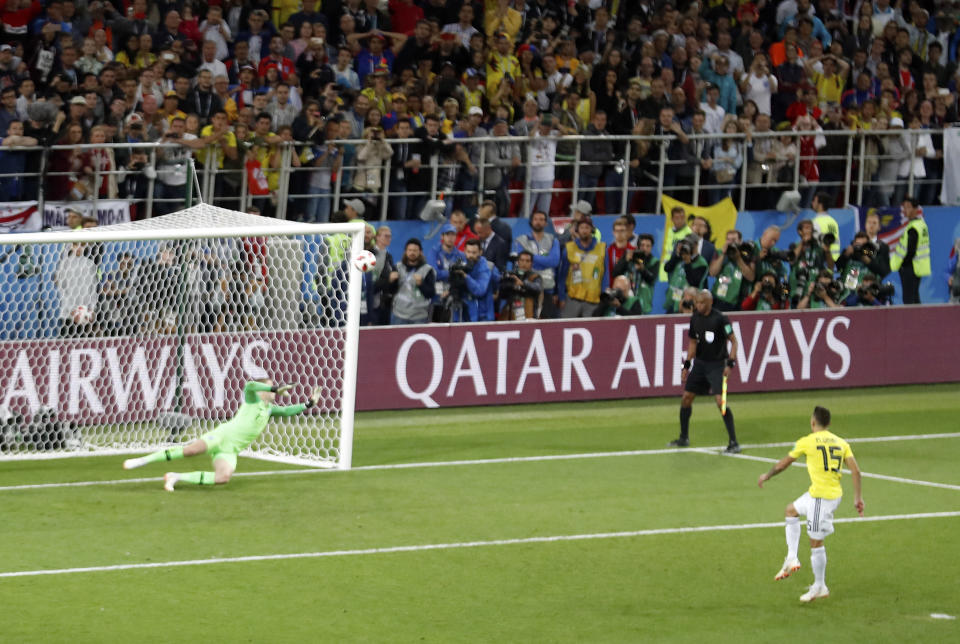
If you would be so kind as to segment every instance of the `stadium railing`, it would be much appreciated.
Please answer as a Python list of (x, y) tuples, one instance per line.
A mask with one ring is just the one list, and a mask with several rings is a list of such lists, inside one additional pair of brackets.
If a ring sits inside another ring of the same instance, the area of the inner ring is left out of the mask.
[[(495, 167), (487, 158), (487, 143), (520, 144), (522, 164), (512, 174), (507, 197), (520, 204), (513, 207), (514, 214), (527, 215), (537, 193), (549, 192), (575, 204), (584, 192), (579, 180), (586, 166), (601, 165), (615, 170), (616, 184), (588, 187), (587, 192), (607, 195), (618, 193), (621, 212), (642, 213), (659, 212), (664, 193), (680, 190), (694, 203), (710, 205), (711, 191), (727, 190), (740, 210), (752, 207), (750, 195), (764, 193), (769, 202), (785, 190), (801, 191), (807, 203), (814, 190), (828, 189), (846, 204), (885, 205), (895, 188), (880, 170), (884, 164), (900, 164), (908, 158), (883, 154), (883, 141), (890, 137), (906, 137), (911, 159), (917, 158), (917, 141), (920, 134), (942, 135), (943, 129), (878, 131), (860, 130), (826, 130), (753, 133), (751, 142), (742, 134), (687, 135), (694, 148), (706, 148), (723, 139), (733, 139), (743, 161), (732, 183), (718, 184), (711, 173), (688, 159), (670, 159), (667, 146), (675, 136), (558, 136), (553, 138), (574, 146), (572, 159), (555, 162), (558, 177), (551, 189), (533, 189), (525, 178), (530, 176), (535, 164), (527, 152), (532, 139), (524, 136), (456, 138), (456, 144), (479, 147), (475, 188), (463, 189), (456, 181), (457, 173), (467, 171), (448, 154), (420, 170), (429, 173), (429, 190), (391, 192), (392, 165), (388, 158), (380, 168), (380, 189), (374, 193), (356, 189), (348, 179), (363, 166), (355, 162), (343, 166), (332, 178), (329, 198), (333, 207), (345, 198), (358, 197), (374, 201), (375, 212), (367, 212), (366, 220), (388, 220), (390, 201), (395, 197), (455, 198), (476, 196), (477, 202), (493, 197), (496, 189), (484, 185), (485, 174)], [(137, 218), (151, 217), (160, 207), (169, 211), (198, 198), (189, 187), (183, 197), (160, 197), (156, 195), (157, 175), (159, 150), (181, 147), (170, 143), (126, 143), (39, 147), (0, 147), (0, 154), (41, 153), (39, 164), (20, 173), (0, 173), (0, 187), (7, 182), (18, 184), (0, 193), (4, 201), (37, 201), (40, 210), (49, 198), (51, 181), (75, 173), (51, 170), (51, 157), (61, 151), (111, 149), (115, 152), (141, 150), (149, 154), (145, 168), (137, 170), (115, 168), (104, 174), (94, 168), (91, 184), (98, 186), (103, 174), (120, 176), (133, 172), (143, 172), (148, 187), (143, 199), (126, 199), (143, 204)], [(200, 191), (205, 201), (243, 212), (257, 199), (269, 199), (277, 218), (294, 218), (312, 194), (297, 189), (314, 167), (298, 167), (293, 158), (305, 144), (286, 142), (278, 144), (281, 154), (279, 167), (264, 169), (267, 175), (276, 174), (276, 189), (269, 195), (255, 196), (250, 189), (243, 151), (238, 151), (238, 161), (226, 160), (222, 169), (215, 163), (196, 162)], [(795, 161), (754, 162), (748, 150), (765, 139), (787, 138), (800, 150), (800, 138), (814, 136), (821, 152), (798, 156)], [(592, 164), (581, 159), (583, 143), (599, 140), (613, 143), (617, 158), (608, 163)], [(898, 177), (906, 194), (916, 195), (921, 187), (939, 191), (940, 177), (918, 177), (913, 163), (909, 163), (909, 175)], [(819, 181), (809, 182), (802, 171), (809, 163), (818, 165)], [(664, 185), (666, 179), (688, 164), (682, 184)], [(336, 140), (336, 144), (353, 148), (353, 154), (366, 140)], [(95, 190), (82, 201), (90, 211), (101, 197)], [(217, 160), (215, 145), (201, 151), (206, 160)], [(419, 139), (389, 139), (390, 145), (419, 143)], [(648, 148), (643, 156), (635, 152), (640, 146)], [(868, 173), (868, 164), (878, 169)]]

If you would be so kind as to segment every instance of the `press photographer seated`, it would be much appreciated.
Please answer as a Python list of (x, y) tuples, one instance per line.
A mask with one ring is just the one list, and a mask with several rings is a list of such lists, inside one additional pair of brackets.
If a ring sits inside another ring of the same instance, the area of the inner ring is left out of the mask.
[(630, 286), (629, 279), (622, 274), (613, 279), (613, 287), (607, 289), (601, 293), (600, 302), (594, 310), (591, 317), (611, 317), (618, 316), (639, 315), (643, 313), (639, 296), (634, 294)]
[(822, 269), (815, 280), (809, 284), (806, 294), (800, 300), (797, 307), (799, 309), (838, 308), (842, 306), (841, 302), (842, 288), (840, 283), (833, 278), (833, 273), (828, 269)]
[(768, 271), (755, 283), (751, 292), (743, 301), (741, 306), (741, 310), (781, 310), (790, 308), (789, 293), (787, 287), (779, 282), (774, 272)]
[(653, 291), (659, 271), (659, 259), (653, 255), (654, 237), (649, 234), (645, 233), (638, 236), (638, 248), (634, 250), (628, 250), (623, 254), (615, 265), (612, 272), (613, 276), (625, 275), (640, 301), (643, 314), (649, 314), (652, 310)]
[(533, 254), (527, 251), (523, 251), (511, 257), (514, 269), (501, 278), (499, 288), (499, 301), (504, 304), (497, 319), (519, 321), (538, 318), (542, 305), (543, 287), (541, 277), (533, 268)]
[(889, 305), (895, 292), (894, 284), (886, 283), (881, 284), (878, 278), (870, 272), (866, 272), (861, 277), (861, 282), (857, 289), (849, 294), (843, 301), (844, 306), (882, 306)]

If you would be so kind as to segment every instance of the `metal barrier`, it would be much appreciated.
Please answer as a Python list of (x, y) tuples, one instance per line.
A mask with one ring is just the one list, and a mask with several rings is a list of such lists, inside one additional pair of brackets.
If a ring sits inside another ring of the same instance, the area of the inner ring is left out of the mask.
[[(920, 188), (939, 189), (940, 177), (918, 177), (911, 161), (908, 175), (890, 174), (892, 166), (917, 158), (919, 135), (942, 135), (943, 129), (878, 131), (826, 130), (752, 133), (749, 138), (742, 134), (689, 134), (683, 151), (676, 147), (676, 136), (559, 136), (542, 138), (574, 145), (572, 160), (537, 163), (530, 153), (533, 137), (476, 137), (455, 139), (448, 155), (435, 155), (420, 169), (430, 173), (427, 190), (391, 190), (394, 169), (388, 157), (377, 170), (355, 162), (343, 165), (332, 175), (329, 195), (299, 191), (311, 172), (322, 171), (298, 162), (304, 144), (293, 142), (275, 144), (280, 154), (277, 166), (263, 169), (277, 187), (268, 195), (252, 195), (244, 162), (246, 153), (238, 150), (238, 160), (219, 163), (215, 144), (198, 153), (206, 162), (196, 164), (202, 194), (206, 202), (241, 211), (256, 203), (278, 218), (303, 218), (302, 208), (312, 199), (329, 198), (332, 207), (347, 198), (364, 198), (376, 209), (364, 218), (388, 220), (391, 201), (396, 198), (444, 199), (448, 214), (456, 201), (468, 211), (499, 192), (509, 200), (520, 199), (516, 214), (527, 215), (539, 194), (568, 195), (572, 204), (585, 197), (595, 205), (597, 195), (603, 195), (608, 214), (659, 212), (663, 194), (679, 194), (692, 203), (709, 204), (728, 193), (740, 209), (771, 207), (783, 190), (800, 190), (805, 207), (815, 190), (829, 190), (845, 204), (887, 205), (899, 188), (901, 194), (916, 195)], [(111, 149), (115, 160), (139, 151), (148, 155), (145, 165), (101, 170), (96, 166), (81, 178), (96, 188), (83, 198), (66, 200), (85, 202), (95, 209), (97, 200), (112, 196), (99, 189), (103, 175), (113, 175), (119, 180), (139, 174), (145, 182), (145, 194), (118, 196), (144, 205), (137, 218), (146, 218), (187, 205), (188, 191), (164, 184), (163, 150), (183, 149), (176, 143), (122, 143), (0, 148), (6, 155), (41, 151), (39, 164), (34, 171), (0, 175), (0, 186), (9, 179), (29, 179), (16, 195), (4, 189), (4, 201), (38, 200), (41, 210), (55, 181), (75, 178), (76, 171), (54, 170), (56, 155)], [(726, 139), (732, 140), (742, 161), (731, 182), (721, 183), (700, 162), (707, 150)], [(502, 173), (515, 185), (502, 188), (484, 185), (489, 172), (503, 169), (488, 159), (488, 144), (520, 145), (521, 164)], [(597, 140), (613, 145), (616, 158), (603, 162), (583, 161), (584, 146)], [(556, 175), (552, 187), (532, 188), (530, 178), (536, 167), (553, 164)], [(379, 190), (360, 190), (349, 180), (359, 171), (379, 172)], [(476, 176), (468, 175), (464, 164), (454, 158), (454, 145), (463, 146), (478, 159)], [(909, 156), (883, 154), (885, 145), (898, 136), (909, 148)], [(339, 140), (330, 142), (354, 157), (367, 140)], [(759, 146), (779, 150), (782, 158), (757, 160), (751, 152)], [(598, 181), (584, 181), (586, 169), (601, 166)], [(386, 139), (390, 145), (421, 143), (419, 139)], [(804, 173), (817, 166), (820, 180), (810, 181)], [(812, 147), (813, 154), (801, 154), (801, 150)], [(404, 216), (414, 218), (420, 213), (409, 211)], [(612, 213), (609, 202), (621, 205)], [(34, 184), (36, 194), (26, 194)], [(681, 150), (683, 158), (672, 158)]]

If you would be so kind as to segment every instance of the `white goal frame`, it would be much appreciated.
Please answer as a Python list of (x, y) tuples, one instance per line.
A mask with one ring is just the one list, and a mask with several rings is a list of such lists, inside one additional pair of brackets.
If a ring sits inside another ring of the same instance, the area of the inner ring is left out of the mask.
[[(0, 255), (11, 246), (107, 242), (176, 241), (192, 240), (261, 237), (289, 237), (299, 235), (322, 235), (345, 234), (350, 236), (351, 241), (347, 256), (348, 280), (345, 324), (342, 328), (345, 343), (339, 413), (339, 456), (336, 462), (306, 459), (290, 455), (255, 453), (247, 449), (242, 455), (255, 458), (314, 467), (327, 467), (348, 470), (352, 465), (359, 334), (360, 300), (362, 293), (362, 273), (352, 266), (352, 258), (363, 249), (365, 223), (361, 221), (338, 224), (312, 224), (275, 220), (272, 224), (240, 225), (229, 227), (203, 226), (201, 215), (206, 211), (214, 211), (243, 217), (245, 213), (218, 208), (205, 204), (200, 204), (171, 215), (189, 215), (192, 209), (198, 213), (198, 227), (154, 228), (131, 228), (137, 224), (149, 222), (162, 225), (163, 217), (100, 228), (89, 228), (78, 230), (0, 235)], [(141, 448), (99, 447), (95, 449), (6, 453), (0, 453), (0, 461), (63, 458), (117, 454), (142, 453)]]

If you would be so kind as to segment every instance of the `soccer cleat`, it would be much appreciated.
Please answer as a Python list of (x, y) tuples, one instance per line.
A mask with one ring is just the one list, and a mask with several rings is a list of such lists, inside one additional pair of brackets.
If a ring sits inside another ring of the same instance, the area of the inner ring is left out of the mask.
[(737, 454), (741, 453), (741, 448), (737, 442), (730, 442), (724, 452), (728, 454)]
[(668, 443), (668, 447), (689, 447), (690, 443), (689, 444), (689, 439), (681, 437)]
[(800, 601), (807, 603), (814, 601), (816, 599), (829, 597), (829, 589), (824, 585), (812, 585), (805, 594), (800, 597)]
[(140, 458), (133, 458), (125, 460), (123, 464), (123, 469), (129, 470), (141, 467), (147, 463), (142, 457)]
[(786, 578), (801, 568), (801, 564), (799, 560), (795, 558), (791, 559), (787, 559), (780, 570), (775, 577), (775, 582)]
[(167, 472), (164, 477), (164, 489), (169, 492), (173, 492), (175, 484), (179, 481), (179, 474), (172, 472)]

